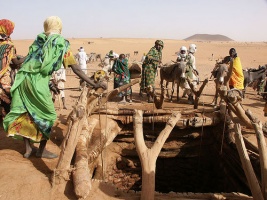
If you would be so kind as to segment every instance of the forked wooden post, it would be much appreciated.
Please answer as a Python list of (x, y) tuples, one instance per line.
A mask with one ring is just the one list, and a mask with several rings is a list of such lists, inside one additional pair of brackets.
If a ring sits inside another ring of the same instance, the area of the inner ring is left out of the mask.
[(192, 82), (189, 77), (188, 79), (187, 77), (187, 80), (191, 89), (195, 96), (194, 105), (194, 109), (197, 109), (198, 108), (199, 100), (203, 90), (208, 82), (210, 80), (207, 78), (205, 79), (202, 84), (198, 91), (196, 91)]
[(135, 110), (134, 119), (134, 136), (138, 155), (141, 162), (142, 168), (142, 183), (141, 200), (154, 200), (155, 184), (155, 179), (156, 161), (162, 148), (170, 133), (181, 116), (180, 112), (173, 113), (166, 124), (166, 127), (161, 132), (155, 142), (153, 146), (149, 149), (146, 145), (144, 140), (143, 131), (143, 114), (142, 110)]

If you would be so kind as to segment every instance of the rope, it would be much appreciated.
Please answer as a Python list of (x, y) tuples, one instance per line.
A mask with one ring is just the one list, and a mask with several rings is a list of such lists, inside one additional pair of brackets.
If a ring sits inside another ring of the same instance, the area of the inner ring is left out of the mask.
[[(100, 148), (102, 145), (103, 140), (101, 130), (102, 132), (101, 120), (101, 116), (100, 118), (101, 114), (100, 110), (101, 106), (101, 97), (103, 96), (99, 96), (98, 99), (98, 103), (99, 107), (98, 111), (99, 117), (100, 135)], [(101, 151), (100, 156), (101, 156), (102, 172), (102, 179), (103, 181), (105, 176), (104, 175), (105, 172), (104, 167), (104, 160), (103, 151)], [(107, 128), (107, 102), (106, 105), (106, 120), (105, 127), (104, 138), (106, 138), (107, 132), (106, 134)], [(108, 83), (107, 85), (107, 93), (108, 91)]]
[[(101, 115), (100, 111), (101, 105), (101, 97), (98, 97), (98, 105), (99, 107), (98, 112), (99, 120), (100, 134), (100, 145), (99, 145), (101, 149), (101, 147), (103, 138), (102, 137), (102, 132), (101, 134), (102, 129), (101, 122)], [(104, 176), (104, 171), (103, 167), (104, 163), (103, 159), (103, 155), (102, 152), (104, 151), (100, 151), (100, 155), (102, 168), (102, 181)]]
[[(102, 143), (103, 140), (101, 132), (102, 132), (101, 119), (101, 114), (100, 110), (101, 102), (102, 95), (101, 94), (98, 98), (98, 116), (99, 120), (100, 134), (100, 148), (104, 146)], [(102, 179), (103, 181), (105, 176), (104, 175), (105, 172), (104, 167), (104, 160), (103, 151), (100, 152), (100, 153), (102, 168)], [(107, 124), (106, 122), (105, 125), (105, 129), (104, 138), (106, 138), (107, 132)], [(107, 103), (105, 103), (106, 105), (106, 121), (107, 123)], [(108, 92), (108, 83), (107, 85), (107, 94)]]
[(153, 96), (152, 100), (153, 98), (153, 102), (152, 113), (153, 111), (152, 118), (152, 128), (153, 134), (155, 137), (154, 126), (154, 114), (155, 104), (154, 100), (155, 101), (154, 97), (155, 98), (154, 88), (153, 90), (153, 94), (154, 92)]
[[(108, 111), (107, 112), (108, 107), (107, 109), (108, 98), (107, 101), (105, 105), (106, 105), (106, 116), (105, 131), (105, 135), (104, 135), (106, 139), (107, 135), (107, 119), (108, 119), (107, 115)], [(102, 178), (104, 181), (104, 162), (102, 162), (102, 167), (103, 165), (102, 170)], [(107, 85), (107, 93), (108, 91), (108, 83)], [(102, 159), (103, 161), (103, 156)]]
[(225, 132), (226, 122), (226, 116), (228, 108), (227, 107), (227, 103), (226, 105), (226, 109), (224, 115), (225, 113), (224, 120), (223, 132), (221, 145), (220, 154), (221, 156), (222, 154), (223, 144)]
[(203, 96), (202, 100), (203, 98), (202, 105), (203, 109), (202, 110), (202, 114), (201, 112), (202, 116), (202, 124), (201, 128), (200, 143), (200, 148), (198, 156), (198, 162), (197, 167), (198, 165), (197, 170), (197, 178), (199, 173), (200, 160), (200, 156), (202, 148), (203, 137), (204, 129), (204, 118), (205, 120), (204, 115), (204, 107), (205, 103), (204, 100), (204, 96), (207, 96), (205, 95), (201, 95)]

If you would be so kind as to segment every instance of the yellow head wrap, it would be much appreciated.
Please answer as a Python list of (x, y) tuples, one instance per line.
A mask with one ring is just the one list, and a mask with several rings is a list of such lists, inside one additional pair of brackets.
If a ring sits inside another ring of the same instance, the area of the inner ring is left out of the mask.
[(50, 35), (52, 33), (61, 34), (62, 28), (62, 22), (60, 18), (56, 16), (51, 16), (47, 18), (44, 22), (44, 31), (46, 35)]
[(7, 19), (1, 19), (0, 22), (0, 34), (2, 34), (6, 36), (7, 37), (9, 37), (13, 32), (15, 26), (14, 22), (11, 21)]

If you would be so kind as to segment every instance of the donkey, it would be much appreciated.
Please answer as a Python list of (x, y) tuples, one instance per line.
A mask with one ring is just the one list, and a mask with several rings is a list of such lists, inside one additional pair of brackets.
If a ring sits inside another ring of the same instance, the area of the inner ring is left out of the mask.
[[(166, 82), (167, 96), (170, 100), (172, 103), (172, 98), (173, 96), (175, 83), (177, 83), (177, 101), (179, 101), (179, 87), (181, 87), (183, 82), (187, 80), (185, 80), (186, 67), (186, 63), (183, 61), (181, 61), (181, 62), (168, 65), (164, 65), (164, 66), (160, 68), (160, 84), (161, 88), (164, 87), (163, 84), (164, 79)], [(171, 96), (169, 96), (168, 87), (168, 83), (172, 81), (172, 85)]]
[(105, 57), (102, 61), (101, 59), (101, 63), (99, 63), (98, 67), (99, 65), (102, 69), (103, 70), (110, 75), (112, 71), (112, 67), (114, 63), (114, 60), (112, 60), (108, 57)]
[(217, 106), (217, 105), (218, 95), (219, 97), (218, 93), (220, 86), (221, 86), (226, 84), (225, 79), (225, 78), (228, 74), (229, 71), (228, 68), (227, 64), (216, 63), (214, 70), (211, 72), (213, 77), (216, 79), (214, 79), (215, 85), (215, 95), (213, 100), (212, 105)]
[[(253, 82), (257, 81), (257, 86), (265, 79), (266, 73), (266, 66), (260, 66), (258, 67), (260, 68), (256, 69), (251, 68), (243, 70), (244, 80), (244, 84), (243, 97), (245, 97), (246, 88), (252, 84)], [(259, 90), (259, 88), (256, 89)]]

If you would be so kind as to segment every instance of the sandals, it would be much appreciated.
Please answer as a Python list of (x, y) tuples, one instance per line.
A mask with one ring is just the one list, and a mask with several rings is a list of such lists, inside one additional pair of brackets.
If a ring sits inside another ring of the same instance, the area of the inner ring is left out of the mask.
[(42, 153), (39, 151), (37, 151), (35, 155), (36, 155), (37, 158), (42, 158), (53, 159), (58, 157), (59, 156), (55, 154), (46, 150), (45, 149)]

